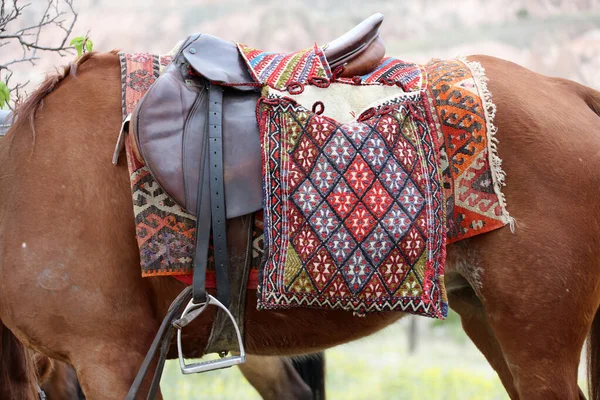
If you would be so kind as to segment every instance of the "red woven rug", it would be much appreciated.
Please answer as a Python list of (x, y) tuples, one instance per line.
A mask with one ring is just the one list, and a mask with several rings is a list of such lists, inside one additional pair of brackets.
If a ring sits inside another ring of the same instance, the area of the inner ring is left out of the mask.
[(328, 67), (318, 47), (290, 54), (264, 52), (239, 45), (253, 76), (265, 86), (260, 109), (261, 144), (263, 149), (263, 176), (266, 193), (265, 216), (266, 260), (261, 270), (259, 308), (270, 309), (294, 307), (341, 308), (362, 314), (370, 311), (399, 310), (443, 319), (448, 311), (444, 288), (445, 244), (502, 227), (510, 221), (501, 190), (504, 177), (496, 151), (493, 121), (495, 111), (481, 65), (464, 60), (433, 60), (424, 66), (387, 58), (370, 74), (350, 79), (337, 77)]

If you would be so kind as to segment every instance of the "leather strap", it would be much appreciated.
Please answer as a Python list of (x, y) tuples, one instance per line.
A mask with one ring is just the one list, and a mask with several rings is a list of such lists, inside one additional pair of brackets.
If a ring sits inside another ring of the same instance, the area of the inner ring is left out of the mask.
[(229, 307), (230, 292), (228, 278), (228, 264), (225, 199), (224, 187), (223, 142), (223, 89), (219, 86), (209, 84), (208, 128), (209, 138), (210, 182), (213, 242), (217, 287), (217, 298), (225, 307)]
[(192, 291), (191, 287), (186, 287), (171, 304), (167, 313), (163, 320), (159, 329), (131, 387), (127, 395), (126, 400), (135, 400), (145, 377), (159, 347), (162, 343), (160, 356), (149, 392), (147, 399), (155, 399), (168, 349), (170, 345), (174, 329), (172, 321), (177, 319), (181, 314), (185, 306), (190, 300), (192, 295)]
[(193, 298), (195, 303), (201, 303), (206, 301), (206, 273), (211, 226), (211, 214), (210, 195), (209, 191), (210, 183), (209, 153), (208, 146), (208, 135), (204, 135), (202, 166), (199, 176), (197, 210), (195, 254), (194, 258), (193, 275)]
[[(235, 266), (230, 266), (229, 282), (230, 286), (230, 303), (228, 307), (243, 337), (245, 328), (244, 319), (248, 278), (251, 267), (253, 250), (252, 246), (254, 225), (254, 213), (228, 220), (228, 235), (230, 256), (244, 263), (236, 262)], [(237, 335), (230, 318), (222, 309), (218, 309), (204, 353), (221, 353), (229, 351), (239, 351)], [(245, 233), (241, 237), (241, 232)]]
[(223, 123), (223, 88), (208, 83), (208, 110), (207, 127), (208, 135), (204, 135), (203, 149), (204, 153), (202, 169), (199, 175), (198, 195), (196, 233), (196, 240), (193, 279), (193, 296), (195, 304), (206, 301), (206, 273), (208, 250), (212, 223), (213, 242), (217, 287), (217, 299), (228, 308), (230, 295), (228, 276), (228, 261), (226, 227), (226, 217), (223, 168)]

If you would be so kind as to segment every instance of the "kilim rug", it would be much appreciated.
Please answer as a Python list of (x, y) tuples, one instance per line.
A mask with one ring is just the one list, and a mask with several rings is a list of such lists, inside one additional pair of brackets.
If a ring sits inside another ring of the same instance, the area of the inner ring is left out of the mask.
[[(443, 284), (446, 241), (454, 241), (502, 227), (510, 221), (501, 191), (504, 176), (495, 149), (494, 109), (481, 65), (463, 60), (434, 60), (424, 66), (387, 58), (370, 74), (350, 79), (337, 78), (325, 63), (318, 47), (286, 55), (267, 53), (241, 45), (240, 49), (253, 76), (266, 86), (258, 109), (263, 153), (263, 176), (266, 193), (265, 206), (265, 229), (266, 255), (259, 282), (259, 309), (298, 307), (339, 308), (362, 314), (372, 311), (399, 310), (443, 319), (447, 313), (447, 301)], [(314, 76), (299, 71), (317, 71)]]
[[(140, 251), (140, 257), (142, 276), (173, 276), (188, 284), (192, 283), (193, 259), (195, 236), (195, 217), (183, 210), (160, 186), (153, 177), (148, 168), (139, 161), (135, 155), (128, 137), (125, 143), (132, 195), (136, 228), (136, 237)], [(123, 119), (131, 114), (139, 101), (158, 77), (162, 69), (168, 65), (173, 57), (139, 53), (130, 54), (120, 53), (121, 70)], [(258, 270), (263, 254), (263, 221), (262, 212), (257, 212), (254, 219), (253, 249), (248, 289), (257, 289)], [(214, 265), (211, 248), (209, 252), (209, 261), (207, 271), (207, 288), (216, 288)]]

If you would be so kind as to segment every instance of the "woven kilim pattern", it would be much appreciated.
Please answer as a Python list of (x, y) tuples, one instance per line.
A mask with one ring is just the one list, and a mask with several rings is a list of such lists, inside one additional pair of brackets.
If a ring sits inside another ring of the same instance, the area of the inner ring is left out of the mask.
[(447, 302), (443, 289), (443, 268), (445, 260), (445, 215), (442, 194), (436, 136), (431, 128), (433, 124), (418, 91), (411, 94), (404, 94), (381, 104), (370, 118), (348, 124), (340, 124), (332, 119), (314, 114), (287, 97), (263, 99), (259, 109), (263, 151), (265, 187), (270, 188), (265, 202), (266, 239), (268, 252), (260, 281), (260, 309), (300, 306), (338, 308), (364, 313), (370, 311), (399, 310), (443, 319), (447, 312)]
[[(127, 137), (125, 145), (132, 193), (136, 231), (136, 237), (140, 251), (140, 257), (142, 276), (188, 276), (191, 283), (195, 237), (195, 218), (183, 210), (158, 184), (147, 167), (138, 161)], [(170, 56), (163, 57), (142, 53), (130, 54), (120, 53), (121, 66), (123, 118), (132, 113), (136, 105), (158, 76), (160, 72), (171, 60)], [(255, 214), (252, 267), (249, 280), (249, 289), (255, 289), (258, 276), (258, 267), (262, 258), (264, 249), (262, 212)], [(216, 288), (212, 254), (210, 254), (207, 275), (207, 288)]]
[[(242, 44), (238, 44), (238, 48), (245, 59), (252, 77), (258, 82), (273, 88), (282, 90), (292, 83), (299, 82), (304, 84), (308, 82), (309, 78), (317, 76), (332, 79), (332, 73), (325, 57), (320, 47), (316, 46), (311, 48), (292, 53), (283, 53), (269, 52), (252, 48)], [(418, 65), (389, 57), (384, 57), (371, 73), (351, 78), (337, 78), (338, 82), (356, 85), (375, 85), (382, 84), (395, 85), (406, 91), (417, 91), (421, 89), (423, 69)]]
[[(134, 155), (130, 145), (127, 140), (126, 149), (132, 191), (136, 229), (136, 236), (140, 250), (140, 258), (143, 276), (176, 275), (191, 272), (195, 232), (195, 219), (174, 202), (153, 178), (148, 168), (139, 162)], [(161, 63), (166, 66), (171, 59), (162, 60), (159, 56), (144, 53), (130, 54), (120, 53), (122, 76), (123, 113), (124, 117), (132, 113), (136, 105), (150, 87), (159, 76)]]
[(486, 86), (486, 79), (482, 68), (479, 64), (462, 60), (433, 60), (424, 66), (428, 81), (427, 89), (433, 102), (439, 131), (443, 137), (440, 153), (443, 159), (443, 176), (448, 217), (448, 241), (453, 242), (503, 227), (511, 221), (505, 206), (501, 186), (504, 180), (504, 174), (501, 170), (501, 162), (496, 153), (495, 129), (493, 120), (495, 109)]
[(253, 78), (257, 82), (262, 83), (274, 88), (281, 89), (285, 89), (290, 83), (297, 82), (306, 82), (311, 77), (318, 77), (331, 78), (332, 75), (322, 50), (318, 47), (311, 48), (291, 53), (283, 53), (267, 52), (249, 47), (242, 44), (238, 44), (238, 48), (249, 66), (249, 70)]
[(375, 67), (373, 71), (365, 75), (351, 79), (347, 78), (338, 78), (338, 81), (343, 83), (365, 85), (385, 84), (390, 85), (396, 85), (406, 92), (411, 91), (417, 91), (421, 89), (423, 69), (418, 65), (389, 57), (384, 57), (379, 64)]

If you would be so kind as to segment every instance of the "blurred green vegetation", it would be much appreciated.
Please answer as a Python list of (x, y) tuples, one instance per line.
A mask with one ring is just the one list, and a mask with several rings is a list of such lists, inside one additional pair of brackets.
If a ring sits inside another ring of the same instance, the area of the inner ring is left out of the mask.
[[(418, 345), (414, 354), (409, 354), (408, 346), (409, 319), (401, 321), (372, 336), (344, 345), (326, 351), (326, 389), (328, 399), (361, 400), (390, 399), (413, 400), (427, 399), (440, 400), (482, 400), (509, 399), (498, 377), (460, 329), (460, 321), (455, 313), (451, 315), (448, 321), (439, 323), (418, 317)], [(169, 361), (161, 385), (165, 399), (259, 399), (258, 394), (243, 377), (237, 368), (184, 377), (180, 372), (177, 361)]]
[[(476, 400), (509, 399), (497, 378), (481, 372), (476, 369), (460, 368), (448, 369), (436, 366), (416, 368), (409, 363), (399, 366), (390, 367), (383, 363), (375, 370), (365, 362), (355, 360), (354, 355), (339, 349), (335, 349), (327, 352), (327, 368), (326, 389), (328, 399), (360, 400), (391, 399), (414, 400), (428, 399), (445, 400)], [(184, 376), (180, 374), (178, 364), (170, 361), (166, 368), (161, 387), (165, 399), (191, 400), (196, 398), (220, 400), (231, 399), (261, 399), (258, 394), (243, 377), (238, 369), (222, 370), (194, 376)]]

